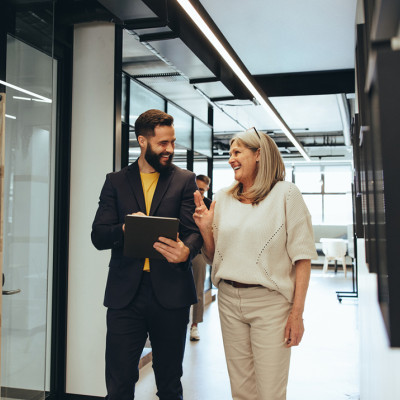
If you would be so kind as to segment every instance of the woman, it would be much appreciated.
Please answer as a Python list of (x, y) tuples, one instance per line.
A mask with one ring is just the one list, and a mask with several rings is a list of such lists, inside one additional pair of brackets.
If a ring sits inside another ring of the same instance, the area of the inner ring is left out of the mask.
[(204, 239), (203, 252), (212, 266), (212, 281), (219, 288), (218, 301), (225, 353), (231, 385), (233, 400), (285, 400), (290, 358), (290, 348), (300, 343), (304, 330), (302, 315), (311, 271), (311, 259), (317, 257), (315, 247), (310, 215), (299, 190), (294, 184), (284, 181), (285, 167), (276, 144), (269, 136), (253, 128), (235, 136), (230, 143), (230, 156), (229, 163), (233, 169), (236, 182), (229, 188), (219, 191), (209, 210), (203, 203), (199, 192), (195, 193), (196, 210), (194, 217)]

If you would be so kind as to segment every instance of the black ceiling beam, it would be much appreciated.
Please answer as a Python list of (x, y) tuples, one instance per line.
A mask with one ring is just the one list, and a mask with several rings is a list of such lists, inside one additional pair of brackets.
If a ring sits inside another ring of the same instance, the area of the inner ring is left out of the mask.
[(63, 25), (67, 25), (71, 26), (75, 24), (91, 22), (97, 22), (101, 21), (112, 22), (117, 24), (121, 24), (121, 21), (96, 0), (65, 0), (56, 2), (58, 12), (60, 12), (59, 22)]
[(236, 97), (232, 96), (224, 96), (220, 97), (213, 97), (209, 99), (213, 102), (226, 101), (231, 101), (236, 99)]
[(125, 29), (129, 30), (140, 29), (157, 28), (161, 28), (167, 26), (167, 22), (168, 23), (166, 19), (154, 18), (136, 18), (138, 19), (128, 20), (124, 21), (123, 26)]
[(220, 82), (220, 78), (218, 77), (208, 77), (204, 78), (193, 78), (189, 80), (190, 85), (191, 84), (195, 84), (206, 83)]
[[(160, 12), (165, 11), (161, 5), (167, 6), (168, 18), (168, 25), (172, 31), (178, 31), (179, 37), (182, 41), (210, 70), (214, 75), (220, 78), (220, 80), (226, 87), (238, 99), (251, 99), (252, 95), (249, 91), (236, 76), (231, 69), (214, 48), (210, 44), (201, 31), (195, 25), (178, 3), (174, 0), (167, 0), (160, 2), (160, 0), (142, 0), (155, 14), (161, 18)], [(248, 71), (239, 58), (235, 56), (235, 52), (199, 1), (193, 0), (192, 4), (207, 23), (225, 47), (234, 57), (241, 68), (245, 71)]]
[(346, 69), (344, 70), (323, 71), (313, 72), (258, 75), (253, 76), (259, 85), (268, 97), (289, 96), (314, 95), (345, 93), (355, 93), (355, 69)]
[(145, 34), (139, 35), (139, 38), (140, 42), (146, 42), (157, 41), (174, 39), (179, 37), (179, 35), (177, 32), (169, 31), (167, 32), (160, 32)]

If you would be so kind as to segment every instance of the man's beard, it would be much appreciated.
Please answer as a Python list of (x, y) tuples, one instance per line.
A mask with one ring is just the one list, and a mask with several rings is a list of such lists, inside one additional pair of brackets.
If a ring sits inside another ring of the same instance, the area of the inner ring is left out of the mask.
[[(170, 169), (172, 164), (172, 160), (174, 155), (174, 153), (165, 152), (158, 154), (153, 151), (150, 144), (149, 143), (145, 153), (145, 159), (156, 171), (161, 173)], [(161, 164), (160, 160), (163, 155), (169, 155), (169, 158), (165, 164)]]

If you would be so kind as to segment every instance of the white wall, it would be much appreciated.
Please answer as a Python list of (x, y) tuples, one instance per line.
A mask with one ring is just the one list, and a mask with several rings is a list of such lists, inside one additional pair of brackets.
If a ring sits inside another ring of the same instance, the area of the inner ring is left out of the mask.
[(67, 369), (66, 392), (85, 395), (105, 396), (104, 376), (105, 326), (106, 309), (102, 306), (110, 251), (96, 251), (90, 240), (91, 226), (97, 207), (99, 194), (107, 172), (113, 171), (113, 106), (114, 84), (114, 47), (115, 29), (113, 24), (105, 23), (78, 24), (74, 30), (73, 95), (72, 118), (71, 181), (69, 248), (67, 354)]
[(400, 348), (390, 348), (383, 320), (378, 303), (377, 288), (377, 275), (369, 272), (362, 257), (365, 253), (362, 239), (358, 240), (359, 268), (359, 302), (360, 346), (360, 399), (365, 400), (389, 400), (400, 399)]

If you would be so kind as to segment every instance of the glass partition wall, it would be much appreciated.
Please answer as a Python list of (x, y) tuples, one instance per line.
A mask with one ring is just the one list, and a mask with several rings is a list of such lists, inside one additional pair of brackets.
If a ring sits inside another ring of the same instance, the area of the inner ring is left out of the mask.
[(6, 89), (4, 198), (4, 214), (3, 227), (4, 237), (1, 348), (1, 398), (34, 399), (44, 399), (49, 387), (49, 341), (51, 306), (51, 273), (53, 216), (53, 201), (55, 113), (56, 62), (53, 57), (53, 1), (42, 2), (35, 9), (35, 14), (29, 12), (29, 6), (10, 14), (14, 19), (9, 25), (13, 27), (7, 35), (6, 46), (6, 70), (5, 79), (2, 83)]
[(176, 137), (174, 164), (185, 169), (194, 170), (195, 157), (200, 157), (209, 161), (212, 157), (212, 127), (204, 122), (199, 120), (183, 109), (169, 100), (134, 79), (123, 73), (122, 78), (122, 113), (121, 117), (122, 125), (122, 132), (126, 131), (128, 155), (124, 166), (133, 162), (140, 156), (140, 150), (134, 130), (134, 125), (135, 121), (140, 114), (149, 109), (158, 109), (166, 112), (174, 117), (174, 125)]
[[(140, 150), (134, 130), (134, 122), (141, 113), (152, 108), (163, 110), (174, 117), (174, 125), (176, 137), (174, 160), (174, 164), (184, 169), (192, 170), (196, 175), (201, 174), (212, 177), (212, 127), (204, 122), (196, 118), (172, 102), (151, 90), (127, 75), (123, 73), (122, 80), (122, 114), (121, 118), (122, 122), (122, 131), (128, 132), (127, 136), (129, 143), (127, 146), (128, 154), (126, 165), (135, 161), (140, 156)], [(210, 266), (207, 266), (204, 290), (207, 291), (211, 289), (211, 281)], [(208, 195), (211, 196), (211, 190)]]

